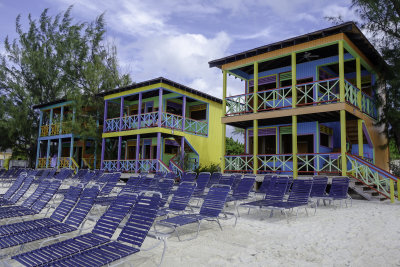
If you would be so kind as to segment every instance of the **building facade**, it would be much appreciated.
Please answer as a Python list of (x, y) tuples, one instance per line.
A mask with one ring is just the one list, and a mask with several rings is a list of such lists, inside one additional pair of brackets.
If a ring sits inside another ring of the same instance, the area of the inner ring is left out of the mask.
[(222, 129), (221, 119), (222, 109), (222, 100), (164, 78), (159, 78), (135, 84), (124, 88), (120, 88), (100, 94), (105, 99), (101, 157), (101, 168), (107, 171), (135, 172), (148, 171), (168, 171), (181, 172), (185, 170), (196, 168), (199, 164), (206, 165), (213, 163), (218, 165), (222, 152), (222, 137), (220, 133)]

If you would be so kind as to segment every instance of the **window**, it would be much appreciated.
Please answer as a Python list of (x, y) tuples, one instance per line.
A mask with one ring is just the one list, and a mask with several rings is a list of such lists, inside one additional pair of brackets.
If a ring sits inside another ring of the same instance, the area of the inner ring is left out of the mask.
[(170, 145), (165, 145), (165, 153), (168, 154), (177, 154), (178, 152), (178, 146)]
[(330, 141), (329, 143), (330, 136), (324, 133), (320, 133), (320, 144), (321, 146), (330, 147)]

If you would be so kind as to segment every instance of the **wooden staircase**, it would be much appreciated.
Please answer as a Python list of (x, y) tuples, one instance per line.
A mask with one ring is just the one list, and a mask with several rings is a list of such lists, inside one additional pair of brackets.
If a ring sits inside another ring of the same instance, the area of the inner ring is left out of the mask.
[[(350, 182), (349, 187), (352, 189), (359, 195), (367, 200), (372, 201), (382, 201), (387, 200), (387, 198), (379, 193), (372, 189), (368, 186), (361, 182), (353, 178), (350, 178)], [(375, 189), (377, 188), (375, 187), (374, 187)]]

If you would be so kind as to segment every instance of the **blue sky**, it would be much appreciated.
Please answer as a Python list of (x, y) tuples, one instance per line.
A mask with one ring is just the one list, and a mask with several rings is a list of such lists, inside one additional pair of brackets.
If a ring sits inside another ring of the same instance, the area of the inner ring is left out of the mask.
[[(222, 76), (220, 70), (208, 68), (208, 61), (263, 45), (327, 27), (333, 25), (323, 17), (342, 14), (344, 20), (355, 20), (354, 14), (350, 9), (350, 0), (249, 0), (245, 1), (231, 0), (211, 1), (183, 0), (147, 1), (139, 0), (81, 0), (77, 1), (63, 0), (0, 0), (0, 39), (2, 43), (6, 36), (15, 37), (15, 19), (18, 14), (22, 15), (22, 24), (26, 27), (26, 17), (30, 12), (36, 19), (44, 8), (50, 8), (49, 14), (54, 15), (65, 10), (70, 5), (74, 5), (73, 16), (77, 21), (91, 21), (104, 11), (107, 24), (107, 41), (116, 45), (121, 71), (130, 73), (133, 80), (137, 82), (161, 76), (165, 77), (218, 97), (222, 95)], [(231, 81), (229, 95), (239, 93), (239, 85), (237, 81)], [(4, 51), (0, 45), (0, 52)]]

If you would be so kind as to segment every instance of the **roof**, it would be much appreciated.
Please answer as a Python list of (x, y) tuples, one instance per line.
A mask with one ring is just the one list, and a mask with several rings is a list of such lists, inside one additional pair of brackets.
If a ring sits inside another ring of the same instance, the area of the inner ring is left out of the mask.
[(58, 99), (60, 100), (56, 100), (49, 102), (41, 104), (34, 105), (32, 108), (35, 109), (40, 109), (44, 107), (53, 105), (65, 102), (68, 100), (66, 99)]
[(145, 81), (138, 83), (133, 84), (128, 86), (114, 89), (97, 94), (97, 96), (101, 96), (103, 97), (107, 95), (113, 94), (130, 90), (160, 83), (168, 84), (169, 85), (182, 90), (199, 96), (210, 100), (221, 104), (222, 100), (218, 98), (194, 89), (167, 79), (163, 77), (159, 77), (154, 79)]
[(383, 59), (379, 53), (356, 25), (354, 22), (350, 21), (335, 26), (309, 33), (288, 39), (263, 46), (249, 50), (219, 59), (213, 60), (209, 62), (209, 67), (216, 67), (221, 68), (225, 64), (262, 54), (287, 47), (299, 44), (333, 35), (340, 33), (345, 33), (352, 42), (370, 59), (373, 64), (384, 66), (386, 65)]

